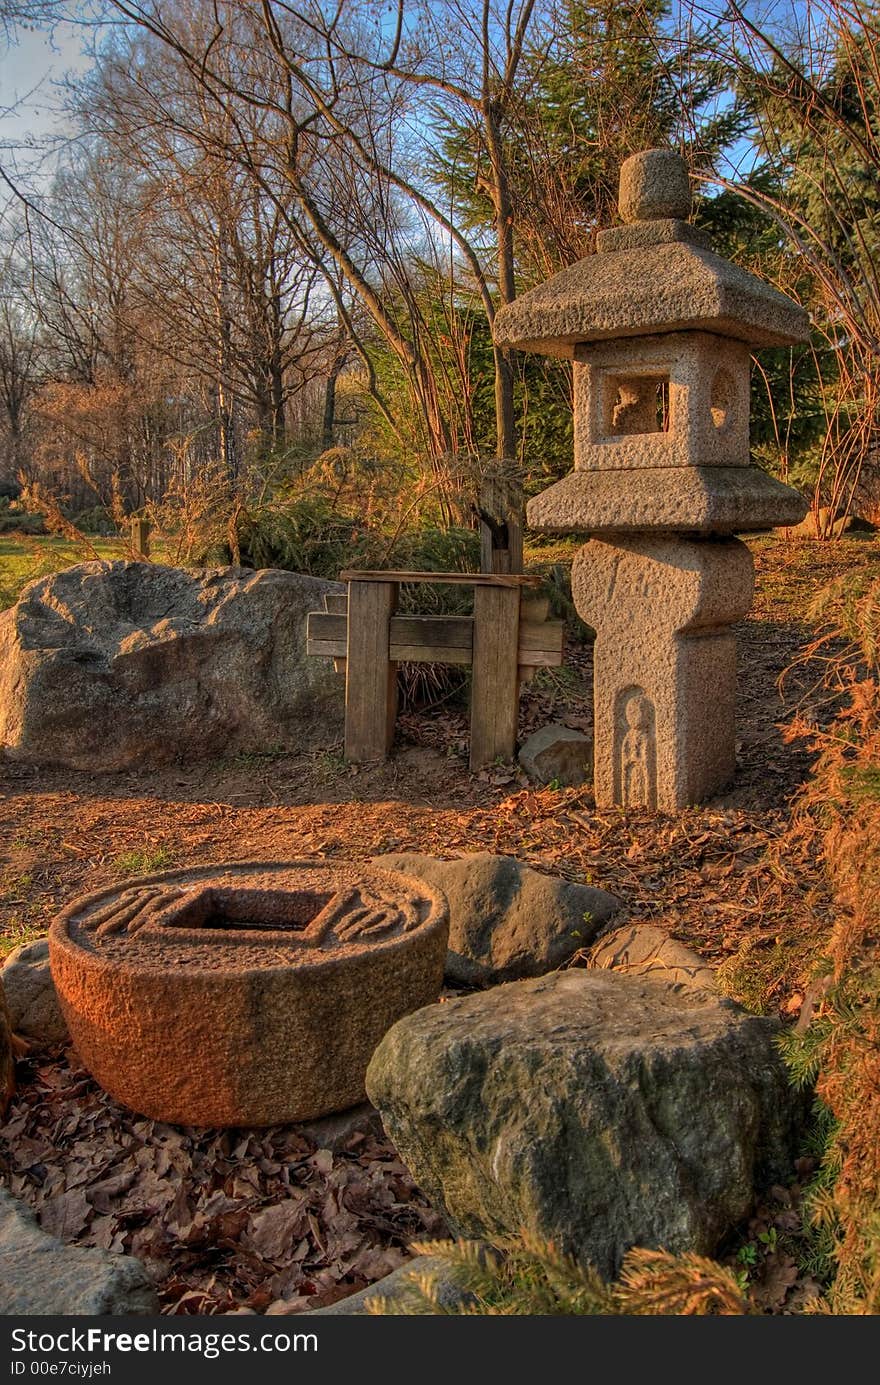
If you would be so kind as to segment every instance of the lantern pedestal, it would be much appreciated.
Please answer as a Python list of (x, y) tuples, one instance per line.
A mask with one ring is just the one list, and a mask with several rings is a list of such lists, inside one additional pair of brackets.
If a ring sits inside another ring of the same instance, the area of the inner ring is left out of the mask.
[(679, 536), (642, 534), (618, 539), (594, 539), (579, 550), (572, 567), (572, 593), (579, 615), (597, 631), (594, 652), (594, 791), (597, 804), (671, 811), (697, 802), (720, 791), (732, 778), (735, 765), (736, 652), (731, 625), (747, 613), (753, 594), (753, 562), (748, 548), (737, 539), (701, 540)]

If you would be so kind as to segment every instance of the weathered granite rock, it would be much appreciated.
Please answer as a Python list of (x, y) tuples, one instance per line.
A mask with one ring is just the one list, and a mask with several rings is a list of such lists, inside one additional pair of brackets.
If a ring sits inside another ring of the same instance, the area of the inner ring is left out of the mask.
[(468, 1302), (468, 1293), (455, 1283), (443, 1261), (437, 1257), (422, 1254), (365, 1289), (327, 1307), (315, 1310), (314, 1315), (369, 1315), (368, 1303), (379, 1298), (385, 1299), (390, 1313), (405, 1313), (413, 1279), (424, 1276), (430, 1278), (440, 1307), (452, 1310)]
[(523, 769), (538, 783), (547, 784), (555, 781), (560, 787), (576, 787), (588, 782), (592, 776), (593, 756), (592, 738), (581, 732), (559, 723), (552, 723), (541, 728), (528, 737), (519, 750), (518, 760)]
[(832, 507), (820, 507), (818, 513), (812, 510), (800, 523), (787, 527), (783, 526), (781, 532), (785, 538), (813, 538), (839, 537), (853, 529), (863, 527), (864, 521), (860, 523), (857, 517), (850, 515), (837, 515), (832, 519)]
[(598, 253), (635, 250), (650, 246), (679, 242), (708, 250), (713, 248), (712, 238), (707, 232), (686, 221), (676, 218), (660, 218), (653, 220), (599, 230), (596, 235), (596, 249)]
[[(661, 336), (638, 337), (576, 347), (573, 371), (575, 468), (601, 471), (673, 469), (689, 466), (749, 468), (749, 349), (745, 343), (702, 332), (676, 332)], [(662, 381), (664, 390), (658, 399), (657, 388)]]
[(779, 1026), (714, 996), (604, 971), (570, 971), (432, 1005), (396, 1024), (376, 1050), (367, 1073), (367, 1093), (380, 1110), (385, 1128), (420, 1186), (447, 1217), (456, 1235), (490, 1239), (525, 1231), (613, 1275), (632, 1245), (708, 1253), (749, 1210), (756, 1187), (787, 1174), (801, 1111), (773, 1042)]
[(306, 657), (305, 616), (325, 594), (342, 588), (315, 578), (273, 570), (250, 572), (234, 569), (200, 575), (156, 564), (117, 561), (84, 563), (29, 584), (16, 606), (0, 615), (0, 740), (10, 758), (88, 770), (115, 770), (182, 759), (292, 747), (339, 738), (342, 724), (342, 693), (330, 661)]
[(414, 852), (375, 857), (371, 863), (384, 869), (399, 870), (441, 890), (448, 901), (450, 926), (445, 973), (448, 980), (470, 986), (487, 986), (524, 977), (541, 975), (558, 967), (591, 942), (620, 906), (620, 900), (605, 891), (544, 875), (510, 857), (477, 853), (446, 861)]
[(406, 1012), (437, 1000), (441, 988), (448, 933), (446, 902), (435, 888), (403, 875), (345, 862), (251, 862), (174, 871), (98, 891), (73, 902), (54, 920), (49, 933), (50, 961), (60, 1003), (80, 1060), (105, 1090), (136, 1112), (177, 1125), (258, 1127), (313, 1119), (363, 1102), (366, 1064), (385, 1031)]
[(644, 924), (628, 924), (602, 934), (589, 952), (587, 966), (665, 982), (674, 987), (713, 991), (717, 990), (714, 970), (694, 951), (671, 937), (660, 928)]
[(13, 1029), (36, 1045), (51, 1045), (64, 1042), (68, 1037), (67, 1026), (61, 1011), (50, 968), (48, 939), (43, 938), (21, 946), (10, 953), (0, 972), (0, 983), (4, 989)]
[(668, 218), (686, 220), (690, 216), (692, 201), (687, 167), (676, 151), (659, 149), (638, 152), (629, 158), (621, 165), (619, 191), (619, 209), (622, 220), (627, 224)]
[(68, 1246), (42, 1230), (29, 1209), (0, 1188), (0, 1314), (10, 1316), (123, 1315), (158, 1315), (158, 1297), (141, 1262), (132, 1257), (111, 1254), (102, 1250)]

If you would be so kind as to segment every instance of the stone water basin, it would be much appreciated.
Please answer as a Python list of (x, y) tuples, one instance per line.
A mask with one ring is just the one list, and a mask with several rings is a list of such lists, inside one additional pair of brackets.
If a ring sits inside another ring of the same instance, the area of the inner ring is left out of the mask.
[(280, 863), (250, 862), (173, 871), (145, 877), (80, 897), (58, 914), (49, 931), (50, 968), (76, 1051), (89, 1072), (111, 1096), (141, 1114), (173, 1124), (252, 1127), (297, 1122), (341, 1110), (363, 1100), (366, 1067), (381, 1038), (399, 1018), (439, 999), (447, 946), (449, 910), (441, 891), (405, 875), (360, 864), (297, 861)]

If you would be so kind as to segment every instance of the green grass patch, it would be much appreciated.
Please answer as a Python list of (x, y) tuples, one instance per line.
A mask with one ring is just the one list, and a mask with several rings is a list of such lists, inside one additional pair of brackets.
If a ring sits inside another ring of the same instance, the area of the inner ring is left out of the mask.
[(45, 920), (41, 922), (31, 921), (21, 917), (13, 917), (0, 926), (0, 964), (12, 952), (20, 946), (34, 941), (46, 935), (47, 927)]
[(163, 844), (154, 848), (136, 849), (120, 854), (112, 864), (118, 873), (126, 875), (143, 875), (152, 873), (171, 866), (174, 862), (173, 852)]
[(125, 556), (126, 546), (123, 540), (97, 537), (89, 540), (89, 551), (82, 545), (54, 536), (31, 536), (19, 534), (0, 535), (0, 609), (5, 609), (16, 602), (25, 586), (32, 581), (93, 558), (92, 548), (100, 559), (115, 559)]

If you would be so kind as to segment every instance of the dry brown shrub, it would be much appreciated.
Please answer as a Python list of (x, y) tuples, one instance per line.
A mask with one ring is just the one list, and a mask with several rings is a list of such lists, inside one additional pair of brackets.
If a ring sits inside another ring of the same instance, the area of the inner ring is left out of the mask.
[(836, 1123), (824, 1153), (822, 1190), (815, 1202), (816, 1219), (834, 1233), (836, 1272), (829, 1294), (830, 1311), (846, 1314), (880, 1313), (880, 579), (840, 581), (823, 594), (816, 611), (826, 620), (814, 647), (826, 649), (825, 685), (830, 694), (844, 701), (827, 727), (794, 727), (795, 733), (810, 733), (819, 756), (813, 776), (800, 797), (795, 828), (811, 835), (824, 861), (839, 909), (823, 948), (827, 987), (803, 1039), (808, 1061), (817, 1070), (817, 1091)]

